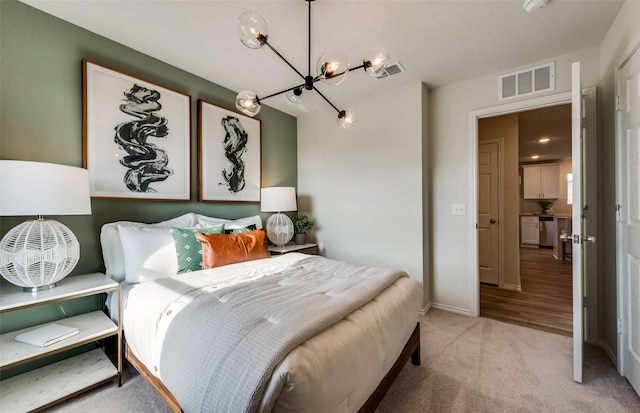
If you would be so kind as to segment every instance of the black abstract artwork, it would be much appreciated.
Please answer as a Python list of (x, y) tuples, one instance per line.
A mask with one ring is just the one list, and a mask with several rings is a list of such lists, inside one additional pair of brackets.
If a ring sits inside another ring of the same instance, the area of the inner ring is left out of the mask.
[(246, 184), (245, 177), (245, 162), (241, 156), (246, 152), (247, 148), (248, 135), (238, 118), (234, 116), (227, 116), (222, 118), (221, 123), (225, 131), (224, 141), (223, 139), (224, 154), (230, 165), (222, 170), (222, 176), (224, 180), (220, 185), (226, 186), (231, 193), (237, 193), (243, 190)]
[(149, 185), (155, 182), (164, 181), (175, 172), (168, 167), (169, 159), (166, 150), (148, 141), (148, 137), (159, 138), (167, 138), (169, 134), (168, 119), (158, 114), (162, 107), (160, 101), (161, 93), (135, 84), (132, 88), (124, 92), (127, 101), (119, 106), (120, 111), (137, 119), (116, 125), (114, 141), (127, 155), (120, 159), (120, 163), (128, 169), (123, 178), (123, 182), (130, 191), (143, 193), (158, 192)]

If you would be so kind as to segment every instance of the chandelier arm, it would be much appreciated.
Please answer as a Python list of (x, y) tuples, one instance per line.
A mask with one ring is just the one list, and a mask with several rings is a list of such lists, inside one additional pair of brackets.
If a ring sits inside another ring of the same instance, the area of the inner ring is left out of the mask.
[(352, 71), (360, 69), (366, 69), (371, 66), (371, 63), (369, 62), (364, 62), (364, 63), (358, 66), (351, 68), (348, 69), (349, 72)]
[(281, 94), (299, 88), (304, 88), (305, 84), (300, 84), (302, 85), (297, 85), (287, 89), (269, 95), (265, 97), (261, 97), (260, 100), (264, 100)]
[(272, 46), (266, 39), (262, 42), (265, 44), (279, 57), (294, 71), (302, 78), (305, 79), (305, 76), (294, 67), (289, 61)]
[(331, 106), (339, 113), (341, 112), (330, 100), (321, 93), (318, 89), (314, 87), (313, 89)]

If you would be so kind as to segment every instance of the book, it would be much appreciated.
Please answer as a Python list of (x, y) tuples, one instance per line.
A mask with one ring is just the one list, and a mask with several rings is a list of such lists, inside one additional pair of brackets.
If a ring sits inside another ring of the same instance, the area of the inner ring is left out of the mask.
[(45, 347), (53, 344), (73, 336), (79, 333), (79, 329), (75, 327), (70, 327), (54, 323), (50, 323), (24, 333), (20, 334), (15, 337), (16, 341), (41, 347)]

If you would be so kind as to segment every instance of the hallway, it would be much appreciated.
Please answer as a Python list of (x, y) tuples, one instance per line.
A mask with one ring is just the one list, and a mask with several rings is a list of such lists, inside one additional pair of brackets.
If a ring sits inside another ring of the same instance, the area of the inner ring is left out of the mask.
[(553, 258), (553, 249), (524, 248), (520, 247), (521, 291), (501, 289), (494, 285), (480, 284), (480, 316), (519, 325), (568, 336), (572, 336), (572, 266), (570, 261), (560, 261)]

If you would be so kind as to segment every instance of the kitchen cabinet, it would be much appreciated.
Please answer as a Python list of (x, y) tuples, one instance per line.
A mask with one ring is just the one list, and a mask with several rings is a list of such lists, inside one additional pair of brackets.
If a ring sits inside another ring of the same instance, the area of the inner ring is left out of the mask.
[(523, 170), (524, 192), (523, 190), (524, 199), (556, 199), (560, 197), (559, 164), (538, 164), (536, 165), (523, 165)]
[(521, 216), (520, 219), (521, 228), (520, 232), (521, 238), (521, 245), (526, 246), (533, 246), (538, 247), (539, 243), (540, 231), (540, 227), (539, 218), (536, 216)]

